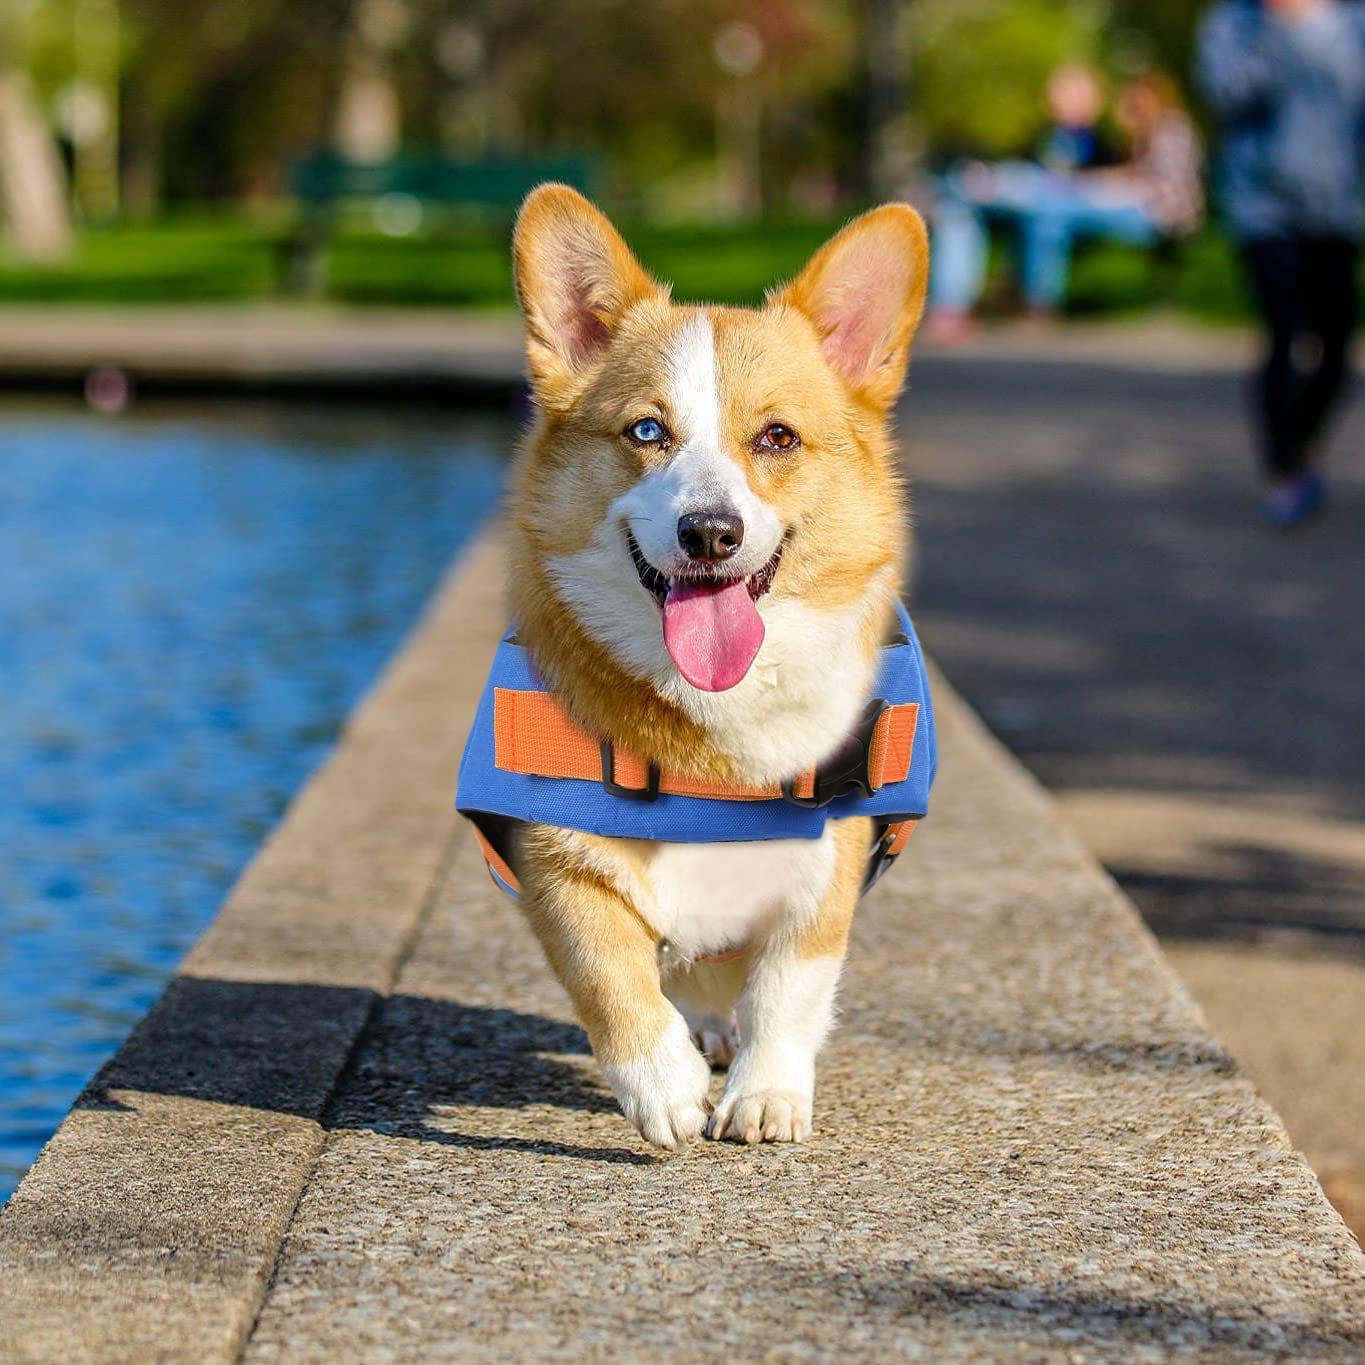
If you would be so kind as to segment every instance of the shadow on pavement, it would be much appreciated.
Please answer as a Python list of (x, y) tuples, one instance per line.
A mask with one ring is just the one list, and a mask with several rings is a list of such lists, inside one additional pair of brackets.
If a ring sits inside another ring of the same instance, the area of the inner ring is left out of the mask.
[[(538, 1151), (616, 1161), (653, 1161), (637, 1151), (572, 1147), (547, 1123), (546, 1141), (448, 1131), (442, 1124), (479, 1111), (509, 1110), (618, 1116), (617, 1104), (593, 1065), (585, 1032), (576, 1025), (533, 1014), (402, 994), (386, 999), (364, 989), (285, 983), (255, 983), (179, 976), (77, 1103), (77, 1108), (127, 1110), (143, 1092), (315, 1118), (331, 1129), (359, 1128), (446, 1145)], [(1061, 1066), (1080, 1074), (1182, 1072), (1220, 1076), (1236, 1069), (1225, 1051), (1207, 1039), (1192, 1043), (1183, 1027), (1168, 1026), (1156, 1012), (1139, 1032), (1081, 1033), (1064, 1020), (984, 1018), (979, 1004), (954, 1005), (946, 999), (916, 1010), (913, 1019), (889, 1016), (884, 1044), (904, 1051), (905, 1065), (988, 1058), (1018, 1067)], [(864, 1040), (879, 1036), (878, 1014), (850, 1001), (845, 1027)], [(622, 1123), (622, 1143), (633, 1141)]]
[(915, 1264), (890, 1265), (879, 1275), (836, 1276), (829, 1288), (859, 1294), (865, 1311), (871, 1318), (952, 1320), (969, 1329), (1020, 1331), (1020, 1321), (1033, 1322), (1040, 1348), (1053, 1349), (1058, 1341), (1070, 1340), (1089, 1348), (1103, 1345), (1131, 1350), (1179, 1349), (1193, 1353), (1211, 1349), (1268, 1352), (1289, 1360), (1365, 1344), (1365, 1328), (1298, 1315), (1267, 1317), (1263, 1309), (1249, 1303), (1239, 1310), (1235, 1297), (1202, 1307), (1155, 1301), (1117, 1288), (1062, 1282), (1042, 1286), (1023, 1280), (956, 1280)]
[[(1135, 794), (1205, 801), (1223, 815), (1216, 839), (1171, 864), (1161, 856), (1163, 840), (1189, 830), (1182, 813), (1129, 830), (1117, 814), (1086, 834), (1160, 932), (1214, 936), (1252, 933), (1283, 922), (1319, 935), (1335, 951), (1365, 951), (1365, 851), (1350, 827), (1365, 820), (1365, 728), (1359, 718), (1365, 647), (1365, 469), (1338, 457), (1329, 516), (1297, 535), (1273, 534), (1258, 523), (1242, 379), (1228, 373), (1156, 373), (1107, 365), (934, 358), (918, 362), (901, 422), (920, 532), (913, 604), (927, 645), (992, 728), (1081, 817), (1091, 795)], [(1341, 839), (1315, 839), (1310, 853), (1279, 836), (1276, 812), (1332, 823)], [(1365, 442), (1365, 422), (1352, 412), (1333, 443), (1339, 457)]]
[(126, 1110), (136, 1106), (136, 1091), (290, 1114), (317, 1120), (332, 1129), (366, 1128), (392, 1136), (481, 1149), (503, 1149), (633, 1164), (652, 1164), (656, 1158), (630, 1148), (631, 1130), (621, 1126), (622, 1148), (582, 1148), (548, 1135), (545, 1141), (454, 1132), (443, 1126), (444, 1118), (486, 1109), (519, 1110), (537, 1108), (617, 1115), (616, 1102), (593, 1070), (586, 1034), (575, 1025), (540, 1016), (408, 995), (382, 999), (370, 990), (305, 984), (237, 982), (178, 976), (116, 1057), (104, 1067), (77, 1102), (76, 1109)]

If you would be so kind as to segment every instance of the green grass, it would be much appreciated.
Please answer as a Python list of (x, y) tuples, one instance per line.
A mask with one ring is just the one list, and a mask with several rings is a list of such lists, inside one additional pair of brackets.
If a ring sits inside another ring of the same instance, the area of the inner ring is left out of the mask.
[(283, 231), (234, 218), (179, 219), (154, 225), (112, 228), (83, 234), (73, 258), (58, 265), (31, 267), (0, 256), (0, 301), (24, 302), (155, 303), (243, 300), (269, 296), (276, 284), (278, 251), (284, 239)]
[[(39, 269), (0, 257), (0, 302), (159, 304), (258, 301), (286, 297), (292, 231), (287, 219), (205, 214), (172, 218), (146, 226), (118, 226), (85, 233), (72, 260)], [(323, 295), (330, 300), (354, 305), (504, 307), (513, 303), (505, 223), (453, 222), (404, 238), (384, 237), (362, 221), (345, 223), (334, 236), (325, 258)], [(836, 226), (836, 222), (793, 222), (762, 225), (679, 227), (625, 226), (624, 231), (648, 268), (674, 284), (676, 297), (734, 304), (756, 303), (769, 285), (790, 277)], [(1209, 232), (1167, 259), (1115, 245), (1093, 245), (1077, 253), (1067, 310), (1078, 315), (1118, 314), (1169, 304), (1214, 321), (1246, 317), (1246, 304), (1232, 249), (1223, 237)]]
[[(338, 235), (328, 253), (325, 290), (328, 297), (348, 303), (424, 306), (500, 306), (512, 304), (512, 284), (505, 230), (465, 228), (400, 239), (351, 232)], [(837, 224), (835, 223), (672, 229), (625, 226), (624, 232), (648, 269), (674, 284), (676, 297), (732, 304), (758, 303), (767, 287), (794, 274)]]
[(1208, 322), (1242, 321), (1250, 316), (1245, 286), (1233, 245), (1223, 234), (1208, 232), (1167, 252), (1158, 253), (1111, 244), (1084, 245), (1077, 254), (1070, 279), (1067, 311), (1075, 315), (1111, 314), (1140, 311), (1155, 306), (1175, 307)]

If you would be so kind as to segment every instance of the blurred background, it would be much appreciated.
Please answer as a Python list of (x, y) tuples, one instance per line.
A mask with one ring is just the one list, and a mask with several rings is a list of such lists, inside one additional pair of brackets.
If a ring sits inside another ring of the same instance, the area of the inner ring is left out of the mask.
[[(541, 178), (567, 179), (595, 196), (678, 297), (752, 303), (861, 206), (904, 197), (933, 215), (943, 275), (900, 418), (919, 531), (912, 603), (929, 649), (990, 725), (1048, 786), (1145, 915), (1216, 1028), (1275, 1105), (1356, 1232), (1365, 1229), (1365, 737), (1357, 716), (1365, 658), (1364, 421), (1347, 407), (1329, 435), (1333, 496), (1328, 515), (1286, 536), (1261, 524), (1247, 382), (1259, 345), (1236, 242), (1203, 201), (1221, 130), (1194, 74), (1200, 0), (0, 0), (0, 980), (0, 1199), (12, 1188), (84, 1083), (140, 1016), (410, 624), (448, 561), (493, 513), (523, 413), (506, 239), (517, 202)], [(1021, 186), (1055, 185), (1083, 168), (1105, 202), (1064, 245), (1015, 240)], [(1134, 217), (1131, 191), (1156, 169), (1164, 192)]]
[[(1093, 60), (1116, 82), (1155, 63), (1187, 79), (1198, 0), (1148, 5), (1136, 0), (700, 0), (443, 3), (438, 0), (195, 0), (169, 7), (154, 0), (7, 0), (0, 21), (0, 122), (13, 228), (0, 279), (0, 300), (255, 300), (302, 291), (346, 302), (502, 306), (509, 302), (504, 226), (526, 181), (545, 171), (582, 183), (644, 237), (643, 248), (687, 292), (720, 299), (752, 299), (762, 277), (792, 269), (832, 223), (868, 200), (905, 193), (929, 171), (965, 154), (997, 158), (1031, 151), (1045, 120), (1042, 89), (1059, 62)], [(1075, 311), (1133, 307), (1164, 297), (1206, 314), (1236, 315), (1244, 308), (1227, 253), (1213, 233), (1172, 273), (1153, 272), (1123, 249), (1089, 253), (1069, 299)], [(324, 207), (329, 248), (324, 269), (301, 258)], [(331, 156), (372, 168), (367, 184), (338, 175)], [(330, 204), (354, 187), (365, 202)]]

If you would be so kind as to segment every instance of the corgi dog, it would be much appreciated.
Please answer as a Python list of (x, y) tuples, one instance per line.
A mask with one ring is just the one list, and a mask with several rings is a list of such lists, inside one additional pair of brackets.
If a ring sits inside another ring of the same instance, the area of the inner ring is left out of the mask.
[[(687, 781), (778, 790), (828, 759), (856, 726), (872, 690), (881, 646), (894, 633), (908, 512), (888, 424), (924, 305), (929, 251), (921, 217), (906, 205), (885, 205), (852, 221), (759, 309), (680, 305), (644, 270), (604, 215), (571, 188), (545, 184), (525, 200), (514, 231), (515, 272), (536, 414), (516, 468), (511, 505), (511, 600), (517, 640), (573, 723)], [(517, 831), (517, 871), (528, 919), (575, 1007), (624, 1114), (649, 1143), (676, 1150), (701, 1135), (744, 1142), (800, 1142), (812, 1132), (817, 1055), (827, 1035), (872, 833), (868, 818), (831, 819), (818, 838), (697, 842), (613, 837), (531, 822)], [(729, 1070), (718, 1102), (710, 1102), (712, 1065)]]

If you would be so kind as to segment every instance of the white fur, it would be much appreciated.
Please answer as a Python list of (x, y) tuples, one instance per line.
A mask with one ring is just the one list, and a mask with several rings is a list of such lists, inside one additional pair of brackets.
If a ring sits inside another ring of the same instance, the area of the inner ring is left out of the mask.
[(654, 1051), (643, 1057), (602, 1067), (627, 1119), (653, 1144), (676, 1149), (701, 1134), (706, 1124), (710, 1068), (693, 1042), (684, 1018), (674, 1009), (666, 1031)]
[(831, 1027), (842, 958), (800, 959), (786, 943), (775, 943), (752, 964), (737, 1009), (740, 1047), (729, 1072), (726, 1087), (708, 1129), (713, 1137), (749, 1142), (764, 1140), (801, 1141), (811, 1133), (816, 1057)]
[(591, 545), (580, 553), (551, 559), (549, 566), (564, 604), (630, 673), (643, 679), (706, 729), (714, 745), (733, 757), (753, 782), (782, 781), (818, 764), (851, 729), (867, 697), (875, 664), (859, 646), (870, 615), (887, 601), (895, 586), (891, 570), (877, 578), (854, 609), (827, 612), (796, 601), (766, 595), (756, 604), (765, 626), (765, 640), (748, 675), (735, 687), (719, 694), (700, 691), (683, 680), (664, 647), (658, 603), (641, 585), (624, 537), (629, 528), (649, 562), (673, 577), (687, 566), (676, 536), (677, 520), (686, 513), (724, 505), (739, 513), (746, 523), (744, 545), (732, 563), (745, 576), (758, 572), (773, 555), (786, 530), (774, 510), (754, 494), (741, 466), (724, 452), (712, 330), (704, 314), (696, 314), (680, 332), (671, 358), (669, 389), (679, 445), (675, 457), (617, 499)]
[(739, 1049), (731, 1065), (724, 1094), (708, 1129), (712, 1136), (743, 1141), (801, 1141), (811, 1133), (816, 1057), (833, 1023), (836, 986), (842, 966), (842, 957), (803, 958), (797, 950), (794, 932), (818, 914), (834, 871), (836, 851), (832, 829), (823, 837), (823, 876), (808, 866), (806, 878), (793, 878), (786, 884), (784, 911), (753, 947), (736, 1008)]
[(765, 626), (765, 639), (751, 670), (735, 688), (714, 694), (694, 688), (682, 678), (665, 649), (658, 603), (641, 585), (617, 525), (607, 523), (586, 551), (552, 560), (550, 566), (563, 601), (581, 623), (631, 674), (643, 680), (705, 728), (715, 746), (730, 755), (753, 783), (786, 780), (820, 763), (852, 728), (869, 695), (876, 661), (865, 657), (861, 644), (868, 617), (888, 600), (894, 586), (891, 571), (875, 580), (854, 610), (824, 611), (793, 599), (761, 598), (757, 605)]
[[(714, 1136), (746, 1140), (801, 1141), (811, 1132), (816, 1056), (832, 1024), (840, 958), (802, 959), (796, 952), (791, 931), (817, 914), (828, 890), (837, 859), (833, 828), (819, 839), (703, 845), (657, 844), (648, 859), (646, 898), (639, 906), (683, 960), (740, 946), (749, 948), (748, 966), (699, 964), (665, 979), (665, 988), (688, 1009), (690, 1025), (707, 1051), (726, 1061), (739, 1039), (726, 1088), (710, 1130)], [(730, 1000), (742, 982), (733, 1031), (729, 1025)]]
[(818, 905), (831, 879), (835, 858), (833, 829), (827, 829), (820, 839), (698, 844), (657, 843), (647, 865), (651, 896), (641, 908), (655, 929), (684, 960), (744, 946), (765, 933), (784, 912), (813, 898)]
[(673, 434), (683, 441), (685, 447), (719, 454), (723, 449), (720, 392), (716, 363), (714, 330), (705, 314), (698, 311), (692, 315), (676, 337), (668, 359), (668, 397), (672, 414), (679, 429)]
[(630, 529), (648, 561), (670, 578), (687, 572), (691, 562), (677, 540), (677, 524), (682, 515), (710, 511), (737, 513), (746, 527), (741, 548), (727, 564), (727, 570), (747, 578), (767, 565), (781, 542), (785, 528), (775, 510), (754, 493), (741, 466), (726, 453), (712, 326), (704, 314), (698, 312), (681, 328), (670, 353), (667, 378), (668, 400), (676, 452), (666, 465), (650, 473), (612, 506), (610, 519), (616, 526)]

